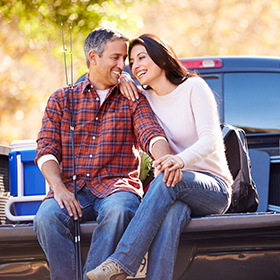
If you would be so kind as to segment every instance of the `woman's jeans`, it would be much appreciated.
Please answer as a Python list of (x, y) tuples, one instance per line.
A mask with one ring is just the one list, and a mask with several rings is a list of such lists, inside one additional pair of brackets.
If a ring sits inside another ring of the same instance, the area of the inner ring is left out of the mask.
[(129, 224), (119, 243), (115, 252), (109, 259), (117, 263), (131, 276), (135, 276), (143, 258), (149, 249), (147, 274), (146, 279), (148, 280), (161, 279), (159, 280), (173, 279), (173, 272), (176, 259), (180, 235), (186, 225), (190, 219), (190, 215), (195, 216), (204, 216), (210, 214), (220, 214), (225, 212), (229, 206), (230, 202), (230, 196), (226, 183), (219, 177), (204, 173), (197, 172), (183, 171), (183, 178), (174, 188), (166, 186), (163, 181), (163, 173), (159, 174), (151, 184), (135, 215)]
[[(93, 269), (107, 259), (114, 251), (119, 241), (129, 222), (134, 215), (139, 205), (140, 201), (138, 196), (130, 192), (116, 192), (102, 199), (95, 196), (91, 193), (87, 186), (78, 192), (78, 198), (80, 203), (83, 207), (82, 211), (83, 215), (79, 222), (96, 220), (98, 224), (92, 236), (89, 250), (86, 262), (84, 267), (84, 279), (88, 279), (85, 275), (85, 273)], [(39, 242), (45, 253), (49, 262), (50, 272), (52, 280), (68, 280), (75, 279), (75, 247), (73, 234), (74, 228), (74, 220), (70, 217), (65, 209), (61, 209), (54, 198), (44, 200), (38, 211), (34, 220), (34, 229), (37, 235)]]

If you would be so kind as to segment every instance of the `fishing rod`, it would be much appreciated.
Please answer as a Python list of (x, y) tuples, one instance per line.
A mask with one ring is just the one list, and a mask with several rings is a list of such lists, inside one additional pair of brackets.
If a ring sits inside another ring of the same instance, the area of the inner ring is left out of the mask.
[[(74, 121), (74, 110), (73, 87), (73, 69), (72, 46), (72, 25), (70, 22), (70, 44), (71, 66), (71, 82), (72, 83), (68, 84), (68, 79), (66, 59), (66, 53), (67, 49), (66, 49), (64, 41), (63, 24), (63, 19), (61, 22), (62, 35), (62, 39), (64, 56), (64, 62), (66, 79), (67, 91), (67, 100), (69, 113), (70, 125), (71, 142), (72, 150), (72, 154), (73, 176), (73, 186), (75, 199), (78, 200), (77, 196), (76, 175), (75, 157), (74, 148), (74, 130), (75, 126)], [(75, 243), (75, 252), (76, 276), (76, 280), (82, 280), (82, 265), (81, 254), (80, 233), (80, 229), (79, 218), (76, 220), (74, 220)], [(70, 106), (70, 101), (69, 92), (71, 92), (71, 102), (72, 106)]]

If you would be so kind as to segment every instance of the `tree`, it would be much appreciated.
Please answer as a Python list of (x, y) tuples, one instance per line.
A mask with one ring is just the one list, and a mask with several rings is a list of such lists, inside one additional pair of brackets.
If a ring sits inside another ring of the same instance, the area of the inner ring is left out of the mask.
[(0, 144), (10, 145), (13, 140), (30, 139), (36, 139), (46, 102), (51, 93), (58, 88), (66, 85), (63, 62), (61, 26), (63, 20), (65, 40), (65, 44), (68, 49), (67, 54), (67, 65), (70, 66), (69, 44), (69, 22), (73, 27), (73, 46), (74, 80), (87, 71), (82, 47), (86, 36), (91, 30), (98, 26), (106, 26), (115, 27), (125, 32), (133, 32), (136, 27), (137, 18), (130, 13), (132, 3), (128, 0), (105, 1), (77, 0), (68, 1), (54, 0), (2, 0), (0, 7), (0, 80)]
[(130, 37), (134, 37), (143, 33), (154, 33), (161, 36), (169, 42), (179, 57), (238, 55), (279, 55), (280, 43), (280, 30), (279, 26), (280, 18), (280, 4), (278, 0), (202, 0), (198, 1), (186, 0), (74, 0), (69, 1), (55, 0), (0, 0), (0, 116), (0, 144), (10, 144), (12, 140), (36, 138), (46, 101), (49, 95), (58, 88), (65, 85), (61, 33), (61, 20), (64, 20), (65, 39), (66, 45), (69, 50), (69, 23), (73, 23), (73, 41), (74, 75), (75, 79), (87, 71), (85, 64), (82, 46), (86, 35), (97, 26), (107, 26), (116, 27), (123, 31)]
[(279, 26), (280, 18), (280, 2), (276, 0), (202, 0), (198, 1), (186, 0), (158, 0), (160, 1), (150, 3), (146, 1), (136, 2), (134, 8), (138, 11), (144, 23), (142, 27), (138, 32), (143, 33), (150, 32), (161, 36), (167, 40), (177, 53), (179, 57), (186, 57), (224, 55), (270, 55), (279, 56), (280, 42), (280, 30)]

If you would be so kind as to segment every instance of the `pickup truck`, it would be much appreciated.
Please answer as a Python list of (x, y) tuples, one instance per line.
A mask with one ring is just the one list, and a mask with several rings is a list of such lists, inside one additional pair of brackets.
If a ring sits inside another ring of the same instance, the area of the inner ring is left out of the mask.
[[(190, 70), (198, 71), (215, 93), (218, 105), (220, 121), (245, 129), (252, 166), (252, 177), (256, 184), (259, 196), (259, 205), (257, 211), (253, 213), (233, 213), (221, 215), (214, 215), (198, 218), (193, 218), (185, 228), (181, 236), (178, 255), (175, 267), (174, 280), (236, 280), (261, 280), (265, 279), (269, 280), (280, 279), (280, 109), (280, 57), (205, 57), (180, 60)], [(32, 221), (21, 222), (11, 222), (3, 213), (3, 208), (8, 198), (9, 190), (9, 173), (8, 166), (10, 147), (0, 146), (0, 184), (1, 204), (0, 212), (1, 216), (0, 235), (0, 279), (50, 279), (47, 260), (38, 243), (32, 228)], [(83, 262), (87, 252), (91, 235), (96, 226), (96, 222), (81, 223), (81, 241)], [(136, 279), (145, 279), (146, 258), (136, 277)]]

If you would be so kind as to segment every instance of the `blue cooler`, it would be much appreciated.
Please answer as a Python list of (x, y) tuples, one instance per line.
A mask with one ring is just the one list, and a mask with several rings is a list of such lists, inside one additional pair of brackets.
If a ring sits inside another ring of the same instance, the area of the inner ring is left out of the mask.
[(24, 221), (33, 220), (43, 199), (46, 195), (49, 189), (49, 187), (44, 177), (39, 168), (35, 165), (34, 160), (36, 156), (36, 140), (23, 140), (19, 141), (13, 141), (11, 145), (13, 150), (9, 154), (9, 164), (10, 186), (10, 195), (14, 196), (7, 201), (5, 208), (5, 212), (8, 219), (12, 221)]

